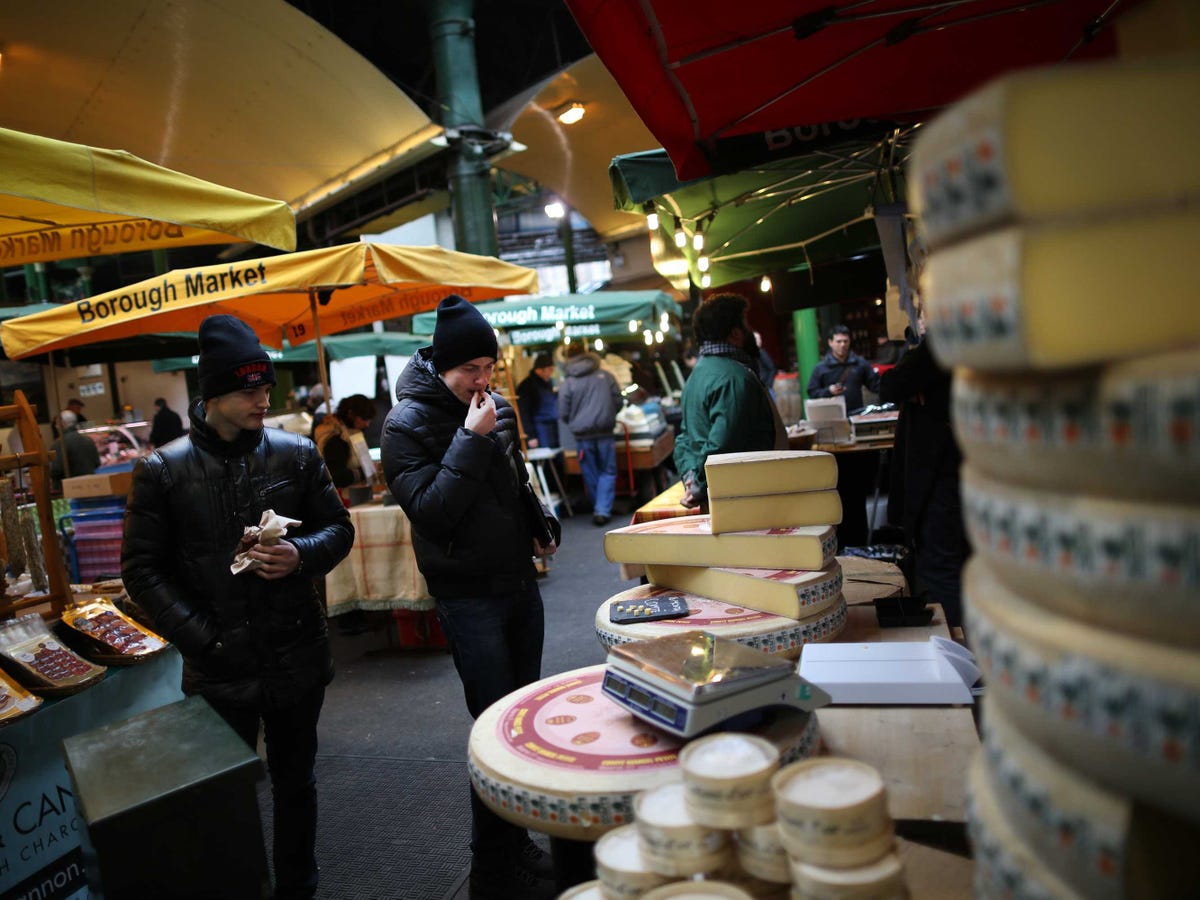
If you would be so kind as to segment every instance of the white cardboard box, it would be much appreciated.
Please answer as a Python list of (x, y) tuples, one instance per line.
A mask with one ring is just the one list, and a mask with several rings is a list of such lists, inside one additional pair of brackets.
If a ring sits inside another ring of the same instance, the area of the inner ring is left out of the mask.
[(971, 687), (978, 679), (980, 673), (969, 650), (947, 639), (935, 636), (926, 642), (829, 643), (805, 645), (800, 658), (799, 675), (829, 692), (833, 704), (917, 705), (922, 704), (973, 704)]

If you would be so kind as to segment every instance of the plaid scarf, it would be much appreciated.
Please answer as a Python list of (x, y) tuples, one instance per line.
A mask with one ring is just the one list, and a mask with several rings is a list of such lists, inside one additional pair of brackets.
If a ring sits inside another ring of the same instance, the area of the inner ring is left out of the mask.
[(717, 341), (706, 341), (701, 343), (698, 354), (699, 357), (708, 356), (719, 356), (728, 357), (744, 365), (757, 375), (758, 371), (758, 360), (752, 357), (742, 348), (728, 343)]

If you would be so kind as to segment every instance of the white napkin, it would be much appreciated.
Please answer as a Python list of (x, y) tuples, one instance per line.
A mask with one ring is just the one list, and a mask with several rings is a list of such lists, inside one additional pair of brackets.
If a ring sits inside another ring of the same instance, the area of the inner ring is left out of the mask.
[(289, 527), (299, 525), (301, 521), (278, 515), (272, 509), (264, 510), (258, 526), (246, 526), (239, 546), (245, 548), (236, 554), (230, 568), (232, 574), (238, 574), (244, 571), (253, 571), (261, 566), (261, 561), (249, 557), (249, 550), (256, 544), (271, 546), (276, 545)]

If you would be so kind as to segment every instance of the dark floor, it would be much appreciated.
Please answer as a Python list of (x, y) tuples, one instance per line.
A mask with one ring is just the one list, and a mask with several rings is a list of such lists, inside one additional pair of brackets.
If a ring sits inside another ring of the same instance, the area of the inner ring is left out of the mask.
[[(370, 614), (376, 629), (354, 637), (338, 633), (337, 619), (331, 620), (337, 675), (328, 692), (320, 726), (320, 747), (317, 766), (320, 802), (318, 853), (321, 867), (320, 900), (444, 900), (466, 894), (463, 883), (469, 863), (469, 811), (466, 748), (471, 724), (450, 655), (446, 651), (404, 650), (389, 642), (390, 621), (381, 614)], [(619, 580), (617, 566), (605, 561), (602, 548), (604, 528), (593, 526), (590, 515), (579, 513), (563, 521), (563, 545), (540, 584), (547, 616), (543, 676), (604, 661), (604, 652), (594, 634), (593, 619), (599, 604), (634, 583)], [(633, 500), (618, 506), (609, 528), (624, 524)], [(270, 846), (270, 815), (264, 813), (264, 829)], [(259, 801), (265, 806), (269, 791), (264, 780)]]

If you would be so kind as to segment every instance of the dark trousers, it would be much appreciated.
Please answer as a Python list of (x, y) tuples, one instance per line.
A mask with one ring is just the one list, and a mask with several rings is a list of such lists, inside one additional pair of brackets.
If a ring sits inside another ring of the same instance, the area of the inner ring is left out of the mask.
[[(437, 599), (437, 612), (463, 686), (467, 708), (475, 719), (491, 704), (540, 677), (544, 632), (544, 613), (540, 591), (532, 578), (517, 590), (500, 594), (463, 599)], [(489, 809), (471, 790), (472, 826), (471, 848), (475, 865), (502, 867), (511, 863), (517, 842), (526, 838), (524, 830), (507, 822)]]
[(315, 845), (317, 821), (317, 793), (314, 769), (317, 746), (317, 725), (325, 694), (324, 685), (306, 694), (297, 704), (283, 709), (261, 710), (209, 702), (214, 709), (252, 749), (256, 747), (260, 720), (263, 724), (268, 768), (272, 787), (274, 832), (273, 857), (277, 900), (315, 897), (318, 879)]
[(956, 627), (962, 624), (961, 582), (962, 570), (970, 551), (964, 525), (959, 488), (958, 471), (936, 475), (926, 506), (914, 528), (915, 572), (918, 580), (925, 588), (931, 601), (942, 605), (949, 626)]
[(842, 521), (837, 527), (839, 553), (846, 546), (861, 546), (866, 544), (868, 537), (868, 520), (866, 508), (866, 501), (874, 486), (879, 463), (879, 450), (835, 454), (838, 471), (837, 489), (842, 502), (843, 512)]

